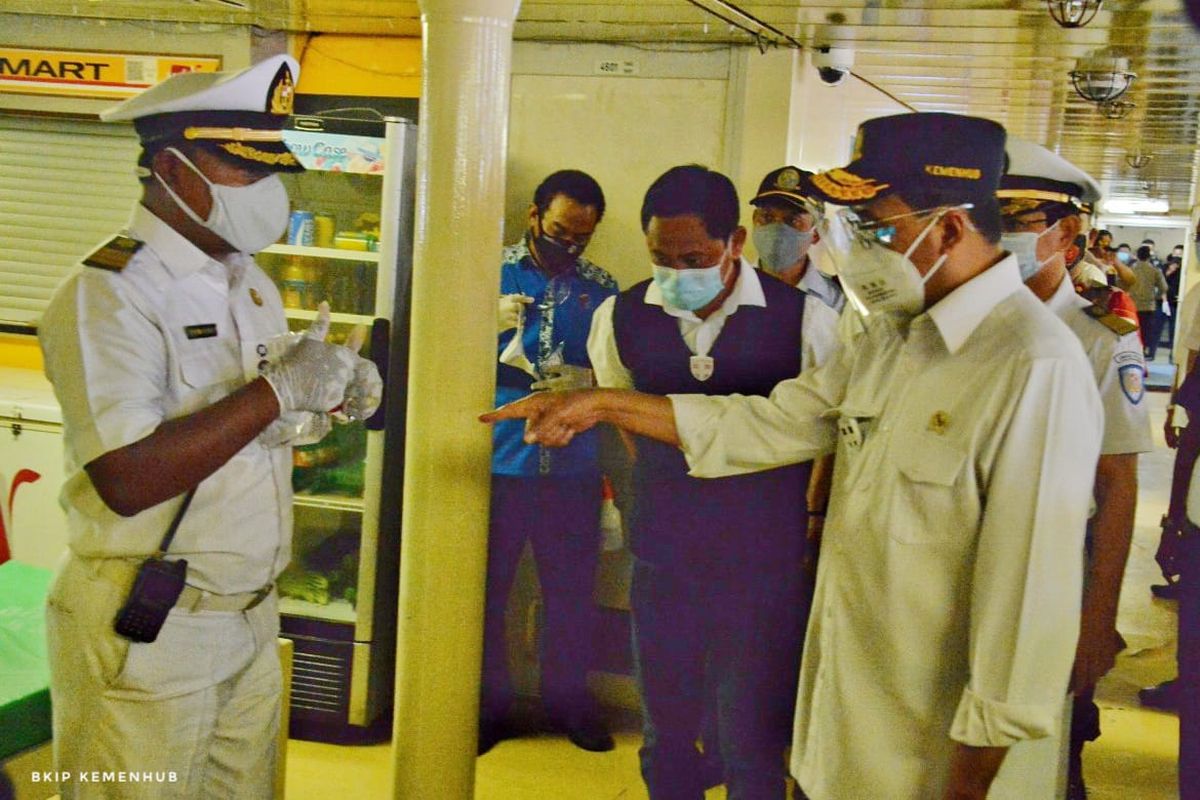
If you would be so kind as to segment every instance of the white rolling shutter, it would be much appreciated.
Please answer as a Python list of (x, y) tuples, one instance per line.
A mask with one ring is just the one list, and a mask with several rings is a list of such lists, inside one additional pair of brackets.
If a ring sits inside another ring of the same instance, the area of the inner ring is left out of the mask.
[(141, 196), (141, 188), (134, 171), (140, 145), (131, 125), (65, 119), (21, 117), (0, 114), (0, 323), (35, 324), (57, 285), (80, 259), (127, 223), (133, 204)]

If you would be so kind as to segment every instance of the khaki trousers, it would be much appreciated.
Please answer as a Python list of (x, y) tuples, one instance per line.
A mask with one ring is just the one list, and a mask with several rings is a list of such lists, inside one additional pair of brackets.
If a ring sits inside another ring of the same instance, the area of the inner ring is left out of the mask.
[(47, 603), (47, 630), (53, 710), (55, 768), (59, 773), (62, 800), (118, 799), (122, 800), (263, 799), (272, 797), (281, 696), (281, 677), (276, 645), (278, 614), (275, 594), (250, 611), (232, 612), (172, 610), (155, 643), (132, 643), (112, 631), (114, 617), (124, 601), (137, 566), (130, 561), (127, 580), (115, 579), (111, 560), (103, 571), (99, 562), (68, 556), (56, 576)]

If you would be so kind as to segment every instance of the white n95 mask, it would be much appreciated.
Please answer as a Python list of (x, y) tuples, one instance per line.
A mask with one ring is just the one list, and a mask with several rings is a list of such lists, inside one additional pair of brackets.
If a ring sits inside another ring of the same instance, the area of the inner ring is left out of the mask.
[(881, 243), (870, 243), (854, 231), (841, 213), (827, 216), (821, 242), (826, 243), (822, 257), (830, 259), (849, 299), (863, 314), (896, 312), (909, 316), (920, 314), (925, 308), (925, 285), (947, 260), (947, 254), (941, 255), (923, 277), (909, 257), (949, 209), (940, 209), (902, 255)]
[(154, 172), (154, 177), (185, 214), (195, 222), (207, 228), (241, 252), (254, 254), (277, 241), (287, 227), (290, 209), (290, 204), (287, 192), (277, 174), (271, 174), (247, 186), (229, 186), (212, 182), (188, 158), (175, 148), (167, 148), (207, 184), (212, 198), (212, 206), (208, 219), (201, 219), (197, 213), (175, 193), (162, 177)]

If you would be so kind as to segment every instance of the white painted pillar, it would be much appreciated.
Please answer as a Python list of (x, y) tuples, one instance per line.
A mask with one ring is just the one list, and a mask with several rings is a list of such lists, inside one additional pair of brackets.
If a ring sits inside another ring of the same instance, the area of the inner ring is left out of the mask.
[(421, 0), (423, 35), (423, 78), (420, 111), (406, 466), (401, 554), (393, 756), (393, 796), (405, 800), (468, 800), (473, 794), (489, 506), (491, 431), (475, 419), (494, 402), (496, 311), (504, 203), (512, 31), (520, 0)]

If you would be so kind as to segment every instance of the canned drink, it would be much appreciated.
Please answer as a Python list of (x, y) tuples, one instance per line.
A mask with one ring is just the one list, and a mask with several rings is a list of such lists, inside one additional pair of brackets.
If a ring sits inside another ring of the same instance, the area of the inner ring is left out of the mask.
[(309, 211), (296, 210), (291, 213), (289, 221), (287, 242), (292, 245), (313, 246), (314, 240), (314, 214)]
[(314, 214), (313, 220), (314, 230), (313, 237), (315, 247), (330, 248), (334, 246), (335, 224), (335, 220), (332, 214), (321, 212)]

